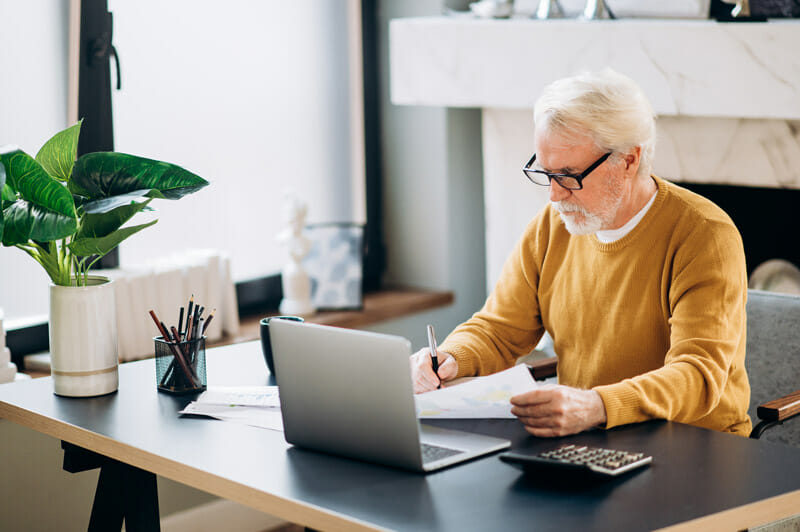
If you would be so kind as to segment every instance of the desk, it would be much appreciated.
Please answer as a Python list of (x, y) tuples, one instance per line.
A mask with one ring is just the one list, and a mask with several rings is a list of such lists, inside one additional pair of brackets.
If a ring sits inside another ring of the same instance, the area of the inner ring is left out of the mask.
[[(224, 422), (176, 415), (192, 396), (176, 397), (157, 393), (153, 359), (121, 365), (119, 392), (88, 400), (54, 396), (50, 377), (0, 386), (0, 417), (130, 465), (309, 527), (324, 530), (489, 530), (501, 523), (502, 530), (608, 530), (653, 529), (675, 525), (732, 530), (794, 514), (800, 509), (800, 450), (668, 422), (656, 421), (604, 431), (595, 431), (560, 440), (643, 451), (655, 456), (653, 465), (622, 479), (579, 485), (532, 479), (491, 456), (425, 476), (298, 449), (285, 444), (282, 433)], [(208, 350), (209, 385), (261, 385), (270, 383), (257, 341)], [(534, 451), (555, 445), (556, 441), (529, 437), (515, 420), (439, 421), (435, 423), (510, 438), (514, 448)]]

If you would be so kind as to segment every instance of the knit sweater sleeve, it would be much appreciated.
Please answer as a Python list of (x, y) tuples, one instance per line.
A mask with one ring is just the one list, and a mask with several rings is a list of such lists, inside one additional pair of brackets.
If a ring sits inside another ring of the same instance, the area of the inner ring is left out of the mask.
[(482, 309), (454, 330), (441, 345), (440, 349), (453, 355), (458, 363), (458, 376), (488, 375), (512, 366), (517, 358), (531, 352), (544, 333), (540, 315), (537, 288), (541, 262), (547, 247), (547, 236), (548, 217), (546, 209), (532, 221), (506, 261), (494, 290), (487, 299)]
[[(694, 227), (676, 248), (672, 262), (665, 266), (665, 275), (671, 276), (668, 293), (670, 342), (663, 367), (617, 383), (593, 388), (601, 395), (608, 416), (607, 427), (659, 418), (703, 425), (703, 418), (711, 413), (720, 403), (733, 365), (744, 363), (745, 308), (747, 289), (743, 247), (739, 233), (733, 225), (723, 220), (705, 220)], [(742, 420), (740, 419), (722, 420), (722, 426)], [(741, 394), (749, 394), (749, 388), (743, 387)], [(739, 397), (740, 402), (747, 403), (748, 397)]]

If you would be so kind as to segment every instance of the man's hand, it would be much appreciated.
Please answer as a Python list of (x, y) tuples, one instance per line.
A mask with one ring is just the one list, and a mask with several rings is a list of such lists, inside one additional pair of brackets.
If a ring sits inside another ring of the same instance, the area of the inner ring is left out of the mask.
[(574, 434), (605, 423), (607, 418), (604, 404), (599, 394), (592, 390), (582, 390), (561, 385), (547, 384), (525, 393), (511, 397), (512, 408), (511, 413), (518, 417), (529, 433), (539, 437), (553, 437)]
[(439, 386), (441, 382), (453, 379), (457, 375), (458, 365), (454, 357), (447, 353), (437, 349), (438, 361), (438, 375), (433, 371), (431, 362), (430, 349), (426, 347), (413, 354), (410, 359), (412, 378), (414, 393), (420, 393), (430, 391), (435, 389)]

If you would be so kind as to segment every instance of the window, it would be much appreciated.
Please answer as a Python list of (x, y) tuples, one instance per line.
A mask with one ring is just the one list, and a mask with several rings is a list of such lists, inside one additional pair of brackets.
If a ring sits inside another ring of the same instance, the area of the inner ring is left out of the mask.
[(285, 193), (291, 192), (308, 203), (308, 222), (364, 222), (363, 153), (359, 153), (361, 94), (360, 78), (351, 75), (351, 71), (360, 69), (360, 4), (338, 0), (295, 0), (288, 2), (193, 0), (148, 0), (133, 2), (109, 0), (109, 9), (114, 15), (114, 43), (121, 60), (122, 90), (113, 92), (115, 150), (174, 162), (200, 175), (212, 183), (209, 187), (178, 202), (153, 201), (159, 223), (120, 245), (120, 266), (136, 263), (187, 248), (219, 248), (231, 253), (234, 280), (245, 280), (279, 272), (286, 260), (286, 252), (275, 237), (284, 227)]
[[(278, 273), (287, 256), (275, 237), (283, 226), (284, 193), (289, 189), (309, 204), (308, 222), (365, 222), (363, 103), (361, 92), (361, 5), (357, 0), (295, 0), (281, 3), (256, 0), (182, 0), (107, 1), (114, 18), (114, 44), (121, 62), (121, 91), (113, 91), (115, 150), (177, 163), (209, 180), (212, 185), (178, 202), (153, 201), (159, 224), (132, 237), (119, 248), (121, 266), (192, 248), (220, 248), (230, 252), (235, 281)], [(75, 120), (67, 117), (67, 10), (63, 2), (51, 0), (40, 5), (15, 4), (16, 23), (0, 36), (1, 47), (20, 52), (3, 55), (1, 65), (29, 83), (0, 87), (1, 100), (18, 102), (0, 126), (0, 144), (17, 143), (33, 155), (48, 137)], [(0, 303), (8, 319), (47, 315), (47, 280), (41, 270), (23, 252), (3, 247), (0, 251)], [(147, 214), (134, 221), (143, 224)]]

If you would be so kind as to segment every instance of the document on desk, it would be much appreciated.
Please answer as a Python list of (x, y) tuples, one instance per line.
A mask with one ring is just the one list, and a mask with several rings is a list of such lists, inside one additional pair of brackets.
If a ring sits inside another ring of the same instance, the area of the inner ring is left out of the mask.
[(415, 396), (417, 414), (419, 418), (439, 419), (448, 418), (514, 418), (510, 411), (511, 405), (509, 401), (512, 396), (528, 391), (537, 386), (526, 365), (521, 364), (489, 376), (475, 378), (463, 383), (450, 386), (424, 393)]
[(178, 413), (206, 416), (225, 421), (230, 421), (273, 430), (283, 431), (281, 411), (277, 386), (256, 386), (252, 387), (210, 387), (195, 400)]

